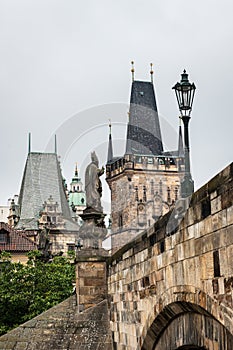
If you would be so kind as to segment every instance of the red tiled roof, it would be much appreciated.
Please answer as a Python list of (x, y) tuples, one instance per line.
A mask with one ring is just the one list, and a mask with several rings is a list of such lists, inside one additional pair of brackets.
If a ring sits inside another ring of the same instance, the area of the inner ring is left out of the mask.
[(7, 224), (2, 222), (0, 222), (0, 233), (5, 233), (8, 235), (7, 240), (6, 242), (1, 242), (0, 240), (0, 251), (17, 252), (15, 251), (22, 252), (26, 252), (37, 249), (37, 244), (31, 240), (23, 234), (18, 232), (12, 228)]

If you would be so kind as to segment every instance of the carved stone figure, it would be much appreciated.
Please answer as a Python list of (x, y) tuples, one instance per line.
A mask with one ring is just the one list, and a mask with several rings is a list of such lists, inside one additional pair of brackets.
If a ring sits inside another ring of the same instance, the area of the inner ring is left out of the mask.
[(87, 166), (85, 174), (85, 184), (86, 198), (87, 208), (91, 208), (99, 212), (103, 212), (103, 208), (102, 208), (100, 199), (102, 195), (102, 186), (101, 182), (100, 177), (104, 172), (104, 168), (100, 169), (99, 168), (99, 162), (95, 152), (91, 152), (91, 163)]
[(49, 235), (49, 231), (45, 226), (41, 231), (39, 235), (39, 239), (38, 250), (41, 251), (42, 255), (41, 259), (44, 260), (49, 259), (50, 255), (49, 248), (50, 250), (50, 242)]

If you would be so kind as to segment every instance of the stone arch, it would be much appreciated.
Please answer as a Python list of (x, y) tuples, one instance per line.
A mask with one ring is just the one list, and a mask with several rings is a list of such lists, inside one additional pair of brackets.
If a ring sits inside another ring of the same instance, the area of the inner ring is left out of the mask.
[[(150, 347), (143, 348), (150, 336), (150, 329), (154, 331), (155, 319), (157, 328), (161, 319), (167, 320), (167, 324), (160, 326), (160, 334), (167, 327), (171, 320), (176, 318), (180, 314), (184, 314), (188, 312), (191, 312), (199, 314), (204, 314), (217, 320), (224, 327), (229, 331), (229, 334), (233, 334), (233, 326), (231, 321), (233, 318), (233, 312), (222, 303), (220, 303), (212, 298), (202, 290), (190, 285), (177, 285), (179, 286), (174, 286), (166, 290), (159, 299), (155, 300), (155, 305), (154, 310), (150, 314), (145, 324), (138, 342), (138, 349), (149, 350), (154, 349)], [(169, 309), (169, 305), (174, 305), (175, 310), (170, 309), (168, 313), (169, 317), (164, 315), (168, 315), (163, 311)], [(187, 308), (182, 311), (182, 305)]]
[(181, 301), (177, 301), (166, 306), (154, 320), (148, 330), (142, 345), (141, 350), (199, 350), (203, 349), (233, 350), (233, 335), (218, 321), (207, 311), (200, 306), (189, 302)]

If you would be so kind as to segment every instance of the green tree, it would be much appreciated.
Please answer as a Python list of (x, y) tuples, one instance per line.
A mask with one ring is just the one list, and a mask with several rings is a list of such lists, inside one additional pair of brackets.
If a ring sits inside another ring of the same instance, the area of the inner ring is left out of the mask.
[(33, 251), (28, 254), (28, 261), (27, 265), (11, 262), (9, 254), (4, 252), (0, 253), (0, 334), (3, 334), (9, 330), (30, 319), (41, 313), (51, 307), (62, 301), (71, 295), (73, 291), (73, 285), (75, 277), (75, 270), (73, 262), (73, 256), (63, 257), (64, 256), (55, 257), (51, 262), (47, 263), (43, 262), (39, 259), (40, 255), (39, 251)]

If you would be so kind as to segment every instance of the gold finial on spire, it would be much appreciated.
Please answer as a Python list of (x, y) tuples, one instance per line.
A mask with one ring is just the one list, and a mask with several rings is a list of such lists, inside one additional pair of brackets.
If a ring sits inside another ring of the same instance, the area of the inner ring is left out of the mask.
[(76, 161), (75, 166), (75, 174), (77, 177), (78, 173), (78, 163)]
[(131, 66), (132, 66), (131, 70), (132, 76), (132, 81), (134, 81), (134, 71), (135, 73), (134, 66), (134, 61), (131, 61)]
[(112, 129), (111, 119), (109, 119), (109, 135), (111, 135), (111, 127)]
[(153, 63), (150, 63), (151, 70), (150, 71), (151, 79), (151, 83), (153, 83), (153, 73), (154, 75), (153, 67)]

